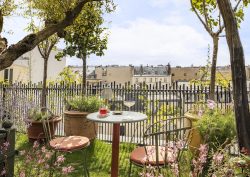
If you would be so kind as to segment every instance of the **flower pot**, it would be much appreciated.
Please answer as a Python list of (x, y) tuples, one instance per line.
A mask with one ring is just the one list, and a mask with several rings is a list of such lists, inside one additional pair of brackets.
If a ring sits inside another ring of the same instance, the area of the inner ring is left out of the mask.
[[(31, 119), (26, 119), (25, 121), (29, 124), (27, 128), (28, 137), (30, 141), (45, 139), (47, 138), (46, 135), (44, 128), (43, 123), (42, 121), (34, 121)], [(50, 135), (52, 138), (55, 134), (55, 131), (57, 127), (59, 122), (60, 122), (62, 118), (57, 116), (57, 117), (54, 118), (48, 121), (44, 121), (47, 127), (48, 127), (49, 124), (49, 128), (46, 128), (50, 130)]]
[[(190, 131), (192, 132), (190, 132), (188, 140), (190, 149), (192, 152), (196, 152), (198, 148), (199, 148), (203, 141), (198, 129), (194, 126), (194, 123), (200, 119), (197, 115), (196, 115), (188, 112), (184, 114), (184, 116), (190, 119), (192, 123), (192, 129)], [(188, 124), (188, 122), (185, 123)], [(191, 125), (186, 125), (189, 126)]]
[(86, 116), (90, 113), (87, 112), (71, 111), (65, 111), (64, 114), (64, 131), (67, 137), (68, 136), (75, 135), (89, 137), (87, 138), (92, 139), (96, 138), (97, 134), (97, 130), (98, 128), (97, 123), (87, 120)]

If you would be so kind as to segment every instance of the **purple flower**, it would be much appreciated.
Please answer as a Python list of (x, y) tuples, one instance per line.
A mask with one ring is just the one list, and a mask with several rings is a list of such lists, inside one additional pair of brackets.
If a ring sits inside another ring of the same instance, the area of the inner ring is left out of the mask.
[(222, 163), (224, 156), (222, 153), (215, 153), (213, 156), (213, 160), (216, 165), (220, 165)]
[(199, 110), (198, 113), (198, 115), (200, 118), (203, 114), (203, 110)]
[(21, 171), (19, 175), (19, 177), (25, 177), (26, 176), (24, 171)]
[(61, 156), (58, 156), (56, 161), (55, 164), (56, 165), (58, 166), (65, 161), (65, 159), (63, 155), (59, 155)]
[(7, 169), (3, 168), (0, 174), (1, 176), (5, 176), (6, 172), (6, 170)]
[(207, 105), (209, 109), (213, 110), (215, 108), (216, 104), (213, 100), (207, 100)]
[(39, 146), (39, 142), (37, 141), (35, 141), (33, 145), (33, 148), (38, 148)]
[(62, 172), (63, 174), (67, 174), (73, 172), (74, 168), (71, 166), (67, 166), (69, 167), (64, 167), (62, 168)]
[(208, 145), (205, 144), (201, 144), (199, 148), (199, 155), (197, 159), (193, 159), (192, 161), (194, 168), (191, 174), (192, 177), (196, 177), (200, 175), (199, 174), (202, 172), (203, 169), (203, 165), (204, 166), (207, 160), (208, 150)]

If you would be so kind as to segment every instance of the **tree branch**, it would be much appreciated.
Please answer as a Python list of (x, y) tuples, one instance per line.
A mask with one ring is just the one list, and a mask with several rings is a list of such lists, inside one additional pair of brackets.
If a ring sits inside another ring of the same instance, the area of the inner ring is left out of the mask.
[(198, 18), (203, 25), (204, 27), (211, 36), (213, 36), (213, 33), (202, 19), (196, 9), (193, 5), (192, 0), (190, 0), (191, 5), (192, 9), (195, 13)]
[(30, 34), (25, 37), (17, 43), (13, 45), (12, 45), (7, 49), (0, 55), (0, 71), (12, 65), (12, 63), (22, 55), (36, 47), (40, 42), (48, 38), (48, 37), (61, 30), (72, 24), (74, 20), (80, 13), (82, 9), (87, 2), (96, 1), (102, 1), (100, 0), (79, 0), (77, 4), (72, 10), (67, 12), (64, 19), (56, 24), (50, 25), (49, 25), (42, 30), (36, 33)]
[(42, 48), (39, 44), (37, 47), (38, 47), (38, 50), (40, 54), (42, 57), (42, 58), (46, 58), (46, 55), (45, 57), (43, 50), (42, 52)]
[(47, 53), (48, 55), (52, 52), (51, 51), (57, 42), (57, 40), (53, 40), (55, 41), (51, 41), (50, 45), (47, 52), (49, 53)]
[[(208, 20), (208, 16), (207, 15), (205, 6), (206, 4), (205, 0), (203, 0), (203, 11), (206, 24), (207, 27), (209, 27)], [(211, 30), (211, 25), (210, 28)]]

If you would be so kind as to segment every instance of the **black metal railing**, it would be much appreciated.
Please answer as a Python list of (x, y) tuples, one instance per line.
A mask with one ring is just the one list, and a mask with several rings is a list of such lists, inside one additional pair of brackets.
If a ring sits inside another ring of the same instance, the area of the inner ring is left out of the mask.
[[(122, 102), (128, 98), (133, 98), (136, 103), (130, 110), (134, 111), (146, 113), (149, 117), (147, 121), (135, 123), (129, 123), (121, 124), (121, 141), (130, 141), (132, 136), (135, 135), (133, 139), (134, 142), (139, 142), (141, 136), (145, 129), (147, 123), (152, 123), (158, 120), (170, 117), (183, 116), (185, 112), (191, 108), (193, 104), (199, 101), (205, 100), (208, 98), (209, 88), (200, 86), (194, 86), (162, 85), (163, 84), (149, 85), (142, 84), (136, 85), (131, 85), (127, 84), (123, 85), (112, 83), (109, 87), (113, 90), (113, 96), (109, 100), (109, 104), (111, 105), (111, 109), (118, 109), (127, 110), (127, 109)], [(24, 101), (32, 100), (39, 106), (41, 93), (41, 84), (29, 84), (15, 83), (17, 84), (8, 85), (0, 84), (0, 107), (2, 103), (9, 108), (15, 106), (15, 113), (19, 122), (23, 120), (26, 113)], [(64, 108), (64, 99), (77, 95), (81, 96), (82, 90), (82, 84), (73, 84), (69, 85), (63, 84), (49, 84), (47, 87), (47, 104), (49, 109), (55, 114), (63, 116)], [(215, 100), (217, 103), (217, 107), (224, 108), (229, 107), (232, 101), (232, 93), (230, 87), (224, 88), (217, 85), (215, 92)], [(103, 123), (98, 125), (98, 139), (111, 141), (112, 129), (112, 124)], [(101, 96), (102, 90), (107, 85), (100, 83), (95, 85), (87, 85), (87, 95), (94, 95)], [(64, 135), (63, 124), (62, 120), (57, 131), (57, 135)]]

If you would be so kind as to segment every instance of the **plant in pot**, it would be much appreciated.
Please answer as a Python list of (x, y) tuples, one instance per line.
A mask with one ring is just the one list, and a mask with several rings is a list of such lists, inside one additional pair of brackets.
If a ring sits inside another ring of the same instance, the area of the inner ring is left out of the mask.
[(96, 137), (97, 133), (97, 123), (95, 123), (86, 119), (86, 116), (90, 113), (92, 113), (98, 111), (101, 106), (102, 104), (103, 106), (103, 101), (97, 97), (95, 96), (80, 96), (82, 97), (77, 96), (65, 101), (66, 105), (64, 113), (64, 131), (66, 135), (66, 136), (75, 135), (84, 136), (90, 138), (88, 139), (93, 139)]
[(198, 128), (197, 129), (202, 137), (203, 141), (209, 145), (209, 149), (216, 151), (218, 147), (220, 147), (225, 145), (232, 141), (236, 136), (236, 129), (235, 116), (233, 110), (230, 108), (226, 109), (221, 109), (213, 107), (209, 107), (209, 102), (208, 104), (208, 109), (205, 109), (203, 113), (201, 113), (201, 118), (193, 125)]
[(27, 113), (27, 117), (25, 120), (25, 121), (27, 124), (27, 131), (28, 137), (31, 142), (35, 140), (48, 139), (53, 139), (51, 138), (55, 135), (55, 131), (59, 122), (61, 121), (61, 117), (54, 115), (49, 109), (45, 108), (33, 107), (34, 108), (30, 108)]
[(236, 127), (235, 123), (234, 114), (231, 108), (226, 109), (218, 108), (217, 109), (216, 104), (215, 102), (211, 100), (207, 100), (207, 103), (202, 103), (196, 104), (193, 110), (186, 113), (185, 116), (191, 119), (193, 124), (192, 123), (193, 128), (191, 133), (190, 142), (191, 150), (199, 147), (201, 143), (206, 143), (209, 145), (210, 149), (216, 150), (216, 148), (222, 146), (226, 141), (229, 142), (236, 137)]
[[(196, 103), (195, 103), (189, 111), (184, 114), (184, 116), (190, 119), (192, 124), (192, 128), (190, 133), (189, 136), (189, 146), (192, 152), (195, 152), (200, 146), (203, 142), (202, 138), (197, 128), (194, 126), (199, 119), (201, 118), (201, 114), (204, 112), (205, 108), (205, 102), (201, 101)], [(185, 124), (190, 124), (190, 122), (185, 122)], [(189, 126), (191, 125), (186, 125)]]

